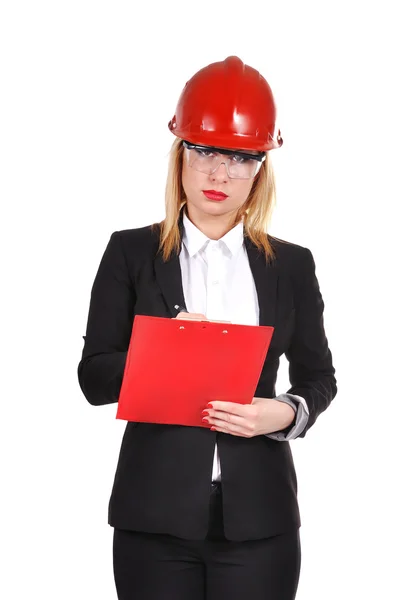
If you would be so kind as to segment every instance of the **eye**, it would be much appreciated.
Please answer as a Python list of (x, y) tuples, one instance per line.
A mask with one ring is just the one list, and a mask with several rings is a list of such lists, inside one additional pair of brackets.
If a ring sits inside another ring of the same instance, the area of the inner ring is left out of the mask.
[(238, 164), (244, 164), (252, 160), (242, 157), (239, 155), (232, 155), (231, 157), (231, 161), (232, 160)]
[(209, 150), (199, 149), (196, 148), (195, 151), (199, 156), (204, 157), (209, 157), (214, 156), (214, 153)]

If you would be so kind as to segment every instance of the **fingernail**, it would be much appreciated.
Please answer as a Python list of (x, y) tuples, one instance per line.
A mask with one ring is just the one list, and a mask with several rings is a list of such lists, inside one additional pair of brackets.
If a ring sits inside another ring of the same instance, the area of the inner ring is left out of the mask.
[(202, 417), (202, 421), (207, 422), (205, 423), (209, 423), (208, 418), (204, 417), (203, 419)]
[(210, 411), (204, 410), (202, 411), (202, 415), (207, 416), (209, 416), (210, 413), (208, 412)]
[(207, 407), (212, 408), (213, 408), (213, 406), (210, 402), (209, 404), (208, 402)]

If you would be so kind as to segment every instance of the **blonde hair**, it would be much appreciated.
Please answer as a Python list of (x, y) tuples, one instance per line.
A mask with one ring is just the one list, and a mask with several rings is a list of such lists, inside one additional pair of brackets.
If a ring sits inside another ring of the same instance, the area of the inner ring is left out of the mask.
[[(270, 161), (269, 152), (267, 152), (266, 157), (254, 181), (246, 201), (238, 211), (232, 223), (231, 228), (238, 224), (243, 217), (244, 230), (245, 234), (260, 251), (264, 252), (267, 263), (275, 259), (275, 254), (270, 242), (267, 230), (276, 200), (275, 179), (273, 167)], [(187, 201), (182, 184), (182, 169), (184, 148), (182, 144), (182, 139), (178, 138), (173, 142), (170, 152), (168, 173), (165, 190), (165, 202), (166, 216), (164, 220), (152, 225), (152, 229), (160, 229), (160, 242), (158, 252), (162, 252), (163, 260), (167, 261), (174, 251), (179, 254), (181, 247), (181, 239), (179, 225), (180, 214)]]

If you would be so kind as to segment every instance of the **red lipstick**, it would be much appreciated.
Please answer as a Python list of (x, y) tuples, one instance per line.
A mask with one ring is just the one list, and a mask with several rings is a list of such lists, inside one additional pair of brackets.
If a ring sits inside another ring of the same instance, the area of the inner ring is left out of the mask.
[(227, 195), (222, 192), (214, 190), (203, 190), (204, 195), (208, 198), (212, 200), (220, 201), (223, 200), (228, 197)]

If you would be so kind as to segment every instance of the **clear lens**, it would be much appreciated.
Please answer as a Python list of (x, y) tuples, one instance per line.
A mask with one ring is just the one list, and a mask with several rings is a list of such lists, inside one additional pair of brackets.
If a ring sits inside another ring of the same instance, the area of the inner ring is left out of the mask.
[(196, 149), (187, 149), (188, 155), (188, 162), (189, 166), (203, 173), (211, 174), (217, 170), (222, 162), (226, 165), (228, 175), (230, 178), (249, 179), (254, 177), (260, 169), (262, 163), (261, 161), (240, 156), (239, 153), (235, 154), (227, 155), (211, 150), (195, 148)]

